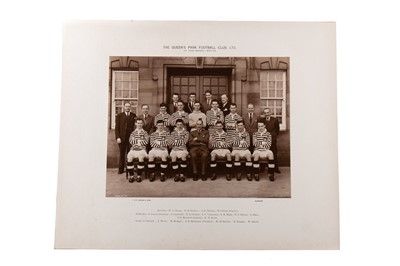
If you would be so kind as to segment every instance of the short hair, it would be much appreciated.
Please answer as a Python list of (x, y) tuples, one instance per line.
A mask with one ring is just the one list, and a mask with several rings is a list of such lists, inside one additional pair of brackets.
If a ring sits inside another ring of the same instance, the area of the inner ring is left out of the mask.
[(196, 93), (193, 92), (188, 95), (192, 95), (196, 96)]
[(183, 120), (179, 118), (179, 120), (178, 118), (175, 122), (176, 125), (179, 121), (180, 122), (183, 124)]
[(198, 101), (195, 101), (194, 104), (198, 104), (197, 103), (201, 105), (202, 104)]
[(265, 109), (271, 110), (271, 108), (270, 107), (266, 107), (262, 110), (267, 110)]
[(205, 94), (209, 93), (212, 94), (210, 90), (207, 90), (203, 93)]
[(145, 105), (146, 106), (149, 108), (149, 105), (147, 104), (142, 104), (141, 107), (142, 109)]
[(137, 117), (136, 122), (139, 122), (140, 121), (144, 123), (144, 120), (142, 118), (138, 118)]
[(179, 97), (180, 96), (178, 92), (177, 94), (176, 92), (172, 94), (172, 96), (177, 95)]
[(161, 124), (159, 123), (164, 124), (164, 121), (160, 119), (156, 121), (156, 125)]
[(238, 124), (244, 124), (244, 121), (243, 120), (239, 120), (235, 123)]
[(252, 103), (248, 103), (248, 105), (246, 106), (252, 105), (254, 108), (254, 104)]
[(181, 100), (179, 100), (178, 99), (177, 104), (180, 103), (184, 104), (185, 103)]
[(215, 99), (214, 98), (211, 102), (211, 103), (216, 102), (218, 105), (219, 103), (219, 101)]
[(163, 107), (167, 107), (167, 104), (163, 102), (164, 103), (162, 103), (158, 106)]
[(224, 93), (223, 95), (222, 93), (220, 97), (222, 98), (222, 96), (226, 96), (228, 98), (227, 94)]
[(230, 106), (232, 107), (233, 106), (237, 107), (237, 104), (235, 103), (231, 103)]
[(265, 124), (263, 123), (265, 122), (260, 119), (258, 119), (257, 121), (257, 125), (259, 123)]
[(219, 124), (223, 125), (224, 124), (220, 121), (217, 121), (215, 125)]

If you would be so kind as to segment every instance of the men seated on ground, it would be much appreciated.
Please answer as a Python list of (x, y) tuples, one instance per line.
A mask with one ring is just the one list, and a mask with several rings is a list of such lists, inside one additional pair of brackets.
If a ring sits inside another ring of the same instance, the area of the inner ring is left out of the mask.
[[(149, 139), (149, 135), (147, 133), (143, 128), (143, 120), (140, 118), (138, 118), (135, 123), (136, 129), (132, 132), (130, 136), (129, 141), (131, 145), (131, 149), (127, 156), (127, 169), (129, 176), (129, 182), (134, 182), (135, 176), (137, 182), (141, 182), (141, 178), (143, 171), (145, 167), (145, 163), (144, 161), (147, 156), (146, 147), (148, 143)], [(138, 167), (137, 174), (134, 170), (134, 161), (137, 157), (138, 161)]]
[(212, 151), (211, 154), (211, 160), (210, 164), (212, 175), (211, 181), (216, 179), (216, 171), (217, 165), (216, 158), (226, 158), (226, 178), (229, 182), (231, 179), (232, 163), (230, 150), (229, 149), (231, 146), (231, 141), (230, 143), (227, 133), (223, 129), (223, 125), (221, 121), (217, 121), (215, 126), (217, 130), (211, 135), (210, 139)]
[(192, 168), (193, 172), (193, 181), (197, 181), (199, 177), (197, 166), (197, 161), (199, 157), (201, 160), (201, 178), (203, 181), (207, 180), (206, 172), (206, 168), (208, 161), (209, 152), (208, 145), (210, 137), (208, 131), (203, 128), (204, 125), (202, 120), (198, 120), (196, 123), (196, 129), (190, 132), (189, 139), (190, 152)]
[(161, 166), (160, 181), (164, 182), (166, 177), (166, 173), (168, 166), (168, 145), (170, 137), (170, 133), (165, 130), (164, 121), (160, 119), (156, 123), (157, 130), (150, 135), (150, 144), (152, 148), (149, 152), (148, 161), (148, 170), (150, 173), (149, 181), (152, 182), (155, 180), (155, 168), (156, 166), (154, 161), (156, 157), (157, 158), (161, 159)]
[(253, 138), (254, 151), (253, 154), (253, 159), (254, 177), (256, 181), (259, 181), (260, 164), (258, 160), (268, 158), (268, 172), (270, 181), (274, 181), (274, 155), (270, 149), (272, 141), (271, 134), (267, 131), (263, 122), (259, 120), (257, 123), (258, 125), (258, 131), (254, 133)]
[(189, 135), (188, 131), (185, 129), (184, 124), (182, 119), (176, 119), (174, 123), (175, 123), (176, 127), (171, 133), (170, 140), (170, 145), (169, 145), (172, 149), (170, 153), (173, 174), (175, 175), (174, 180), (175, 182), (182, 181), (184, 183), (187, 169), (187, 160), (188, 152), (186, 146), (187, 142), (188, 144)]
[(189, 126), (192, 131), (198, 127), (196, 125), (199, 120), (201, 120), (203, 124), (204, 129), (205, 128), (207, 124), (206, 123), (206, 119), (207, 119), (206, 115), (202, 112), (200, 110), (200, 103), (196, 101), (194, 104), (194, 108), (193, 112), (189, 114), (188, 119), (189, 117)]
[(170, 131), (170, 126), (169, 122), (170, 120), (170, 116), (167, 112), (167, 105), (165, 103), (161, 103), (160, 106), (160, 111), (155, 117), (155, 123), (154, 125), (155, 127), (158, 120), (163, 120), (164, 122), (165, 130)]
[(216, 127), (215, 126), (218, 121), (224, 123), (224, 116), (223, 112), (219, 109), (219, 105), (217, 100), (212, 100), (212, 106), (211, 110), (207, 111), (206, 115), (207, 119), (206, 122), (207, 120), (208, 129), (210, 136), (216, 131)]
[[(246, 172), (248, 181), (252, 180), (251, 172), (252, 174), (252, 163), (251, 154), (249, 150), (250, 144), (250, 137), (249, 133), (245, 130), (243, 121), (239, 120), (237, 123), (237, 130), (230, 136), (232, 139), (232, 151), (231, 155), (234, 159), (234, 168), (237, 175), (237, 180), (240, 181), (241, 179), (242, 172)], [(241, 161), (242, 157), (246, 159), (245, 167), (241, 167)]]
[(241, 116), (237, 113), (237, 106), (235, 103), (231, 103), (230, 106), (230, 112), (229, 114), (225, 116), (225, 129), (228, 134), (233, 133), (236, 129), (236, 125), (237, 121), (242, 120), (243, 120)]
[(187, 113), (183, 110), (184, 106), (183, 102), (182, 101), (178, 101), (177, 106), (178, 110), (174, 113), (171, 114), (169, 121), (170, 126), (174, 127), (176, 126), (176, 122), (178, 119), (182, 120), (183, 124), (183, 126), (187, 129), (188, 124), (189, 122), (188, 113)]

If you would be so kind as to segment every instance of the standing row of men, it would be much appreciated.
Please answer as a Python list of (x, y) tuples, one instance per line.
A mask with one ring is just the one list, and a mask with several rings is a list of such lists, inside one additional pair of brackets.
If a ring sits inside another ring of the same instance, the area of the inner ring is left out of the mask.
[[(187, 143), (190, 149), (194, 177), (195, 181), (199, 178), (206, 179), (205, 168), (209, 154), (212, 160), (210, 165), (213, 181), (216, 176), (214, 169), (218, 157), (226, 157), (227, 179), (231, 180), (232, 156), (234, 160), (234, 167), (240, 169), (240, 158), (246, 158), (247, 177), (250, 181), (253, 173), (257, 181), (259, 177), (256, 170), (250, 171), (251, 168), (259, 168), (260, 151), (269, 151), (270, 155), (260, 154), (274, 162), (277, 158), (277, 149), (276, 144), (279, 131), (279, 122), (270, 115), (270, 110), (266, 107), (262, 116), (256, 116), (253, 104), (248, 104), (248, 113), (242, 117), (236, 112), (236, 104), (228, 102), (226, 95), (222, 95), (220, 104), (211, 97), (211, 93), (206, 92), (206, 101), (203, 105), (195, 100), (195, 94), (191, 94), (191, 101), (186, 104), (179, 100), (179, 95), (174, 94), (170, 107), (177, 111), (168, 115), (166, 103), (160, 104), (160, 112), (154, 117), (149, 114), (149, 108), (147, 104), (142, 105), (142, 115), (138, 116), (130, 112), (130, 103), (124, 105), (125, 112), (118, 114), (116, 118), (116, 128), (115, 132), (120, 151), (119, 174), (124, 172), (126, 153), (128, 153), (128, 172), (133, 168), (133, 158), (139, 159), (137, 181), (141, 180), (140, 176), (144, 168), (144, 158), (149, 157), (148, 169), (151, 173), (155, 166), (154, 159), (158, 157), (162, 160), (161, 182), (165, 180), (165, 172), (168, 166), (167, 160), (168, 154), (171, 158), (172, 170), (175, 176), (175, 181), (184, 180), (187, 166)], [(202, 164), (201, 175), (197, 170), (197, 157), (201, 157)], [(272, 182), (273, 179), (273, 163), (269, 164), (269, 175)], [(154, 180), (154, 172), (150, 176), (150, 181)], [(241, 174), (238, 174), (237, 179), (241, 180)], [(134, 181), (135, 177), (130, 177), (130, 181)], [(186, 112), (185, 108), (189, 109), (190, 113)], [(171, 148), (171, 155), (167, 152)], [(178, 174), (177, 169), (182, 169)], [(276, 173), (280, 170), (275, 168)], [(202, 110), (207, 110), (205, 114)], [(229, 112), (225, 109), (229, 108)]]

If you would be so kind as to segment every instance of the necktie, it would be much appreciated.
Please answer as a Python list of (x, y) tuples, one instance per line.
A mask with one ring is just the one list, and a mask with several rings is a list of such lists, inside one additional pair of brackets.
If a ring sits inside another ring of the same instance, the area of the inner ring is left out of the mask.
[(252, 118), (253, 114), (251, 112), (250, 114), (250, 123), (252, 123)]

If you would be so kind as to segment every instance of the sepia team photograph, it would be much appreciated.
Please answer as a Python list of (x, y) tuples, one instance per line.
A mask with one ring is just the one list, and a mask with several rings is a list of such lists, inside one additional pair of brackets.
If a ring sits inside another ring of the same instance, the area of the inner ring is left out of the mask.
[(106, 197), (193, 197), (258, 198), (291, 198), (290, 157), (290, 57), (160, 57), (110, 56), (109, 61), (109, 91), (106, 190)]

